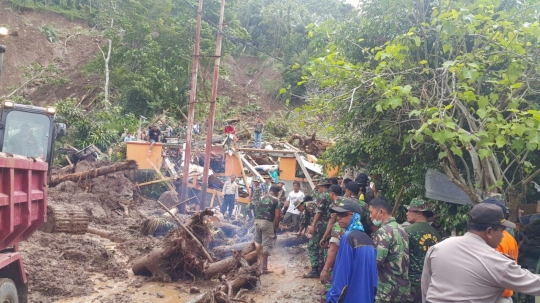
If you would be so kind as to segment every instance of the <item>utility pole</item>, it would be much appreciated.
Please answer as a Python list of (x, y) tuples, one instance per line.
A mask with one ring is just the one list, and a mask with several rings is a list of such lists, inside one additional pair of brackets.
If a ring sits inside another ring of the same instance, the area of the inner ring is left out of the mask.
[(205, 149), (204, 166), (203, 172), (200, 205), (201, 209), (206, 208), (206, 197), (208, 185), (208, 180), (211, 150), (213, 133), (215, 114), (215, 109), (219, 75), (219, 69), (221, 57), (222, 34), (224, 14), (225, 0), (221, 0), (221, 4), (219, 21), (215, 54), (214, 61), (214, 66), (212, 84), (211, 100), (208, 121), (208, 125)]
[(188, 117), (186, 133), (186, 144), (184, 152), (184, 165), (180, 195), (180, 201), (184, 201), (187, 200), (188, 192), (188, 181), (190, 170), (192, 138), (194, 111), (195, 104), (197, 97), (197, 83), (199, 62), (200, 46), (200, 37), (202, 17), (203, 0), (199, 0), (199, 3), (197, 13), (197, 24), (192, 66), (192, 76), (190, 90), (190, 95)]

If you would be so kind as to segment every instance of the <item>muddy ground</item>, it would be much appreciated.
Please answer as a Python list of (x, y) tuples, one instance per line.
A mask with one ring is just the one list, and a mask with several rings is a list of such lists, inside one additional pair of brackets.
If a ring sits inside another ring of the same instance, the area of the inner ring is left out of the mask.
[[(113, 231), (116, 236), (114, 241), (91, 234), (46, 233), (39, 231), (20, 245), (29, 280), (29, 302), (45, 303), (58, 302), (184, 302), (197, 295), (190, 293), (190, 288), (195, 285), (202, 291), (210, 290), (219, 285), (219, 281), (189, 280), (182, 280), (171, 283), (155, 282), (146, 277), (134, 276), (131, 270), (133, 260), (159, 246), (161, 239), (141, 235), (141, 226), (145, 219), (159, 217), (164, 212), (155, 201), (138, 196), (131, 180), (130, 172), (121, 172), (80, 182), (65, 182), (49, 190), (49, 204), (74, 205), (87, 212), (91, 221), (90, 226), (106, 231)], [(249, 302), (318, 302), (316, 293), (322, 285), (317, 280), (300, 278), (310, 268), (305, 245), (300, 247), (286, 248), (276, 248), (274, 254), (270, 259), (269, 267), (274, 273), (262, 276), (260, 285), (246, 295)], [(89, 170), (97, 164), (86, 164)], [(128, 215), (123, 211), (127, 205)], [(183, 216), (180, 220), (186, 220), (188, 216)]]

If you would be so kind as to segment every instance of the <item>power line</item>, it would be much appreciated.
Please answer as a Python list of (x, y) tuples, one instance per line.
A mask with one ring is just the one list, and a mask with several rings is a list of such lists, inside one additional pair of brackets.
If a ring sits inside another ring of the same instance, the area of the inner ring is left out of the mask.
[(240, 38), (228, 35), (224, 31), (220, 30), (218, 26), (207, 18), (206, 17), (203, 13), (198, 11), (198, 8), (195, 7), (190, 3), (186, 0), (182, 1), (187, 4), (190, 7), (198, 14), (200, 14), (203, 19), (232, 43), (236, 45), (235, 41), (236, 42), (239, 42), (243, 44), (256, 50), (257, 51), (266, 55), (281, 62), (285, 61), (268, 53), (262, 50), (248, 42)]

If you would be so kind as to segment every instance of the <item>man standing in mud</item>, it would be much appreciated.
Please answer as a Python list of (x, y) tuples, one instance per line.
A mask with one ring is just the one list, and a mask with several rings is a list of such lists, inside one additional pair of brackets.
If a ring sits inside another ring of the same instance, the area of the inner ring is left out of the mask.
[(280, 210), (278, 206), (278, 201), (277, 196), (280, 190), (279, 186), (275, 185), (272, 185), (269, 190), (269, 194), (265, 195), (259, 202), (255, 203), (255, 235), (254, 240), (263, 246), (263, 249), (259, 266), (263, 274), (271, 273), (268, 269), (268, 256), (270, 255), (275, 243), (277, 237), (276, 232), (279, 225), (280, 217)]
[(261, 185), (261, 181), (260, 177), (256, 176), (253, 180), (251, 189), (250, 196), (249, 195), (250, 202), (247, 207), (248, 208), (247, 215), (250, 219), (252, 219), (255, 212), (255, 206), (261, 199), (263, 195), (263, 189)]
[(221, 212), (225, 217), (225, 213), (229, 210), (229, 220), (231, 219), (233, 212), (235, 203), (238, 198), (238, 185), (235, 181), (237, 176), (231, 175), (229, 180), (225, 182), (223, 187), (222, 192), (224, 196), (223, 203), (221, 208)]
[(377, 251), (377, 258), (378, 280), (377, 292), (375, 302), (378, 303), (396, 303), (407, 302), (410, 291), (410, 284), (408, 276), (409, 262), (409, 247), (408, 236), (406, 232), (396, 221), (392, 214), (392, 206), (385, 198), (376, 198), (370, 201), (369, 206), (370, 217), (373, 224), (379, 229), (372, 235)]
[(315, 216), (311, 225), (308, 230), (309, 234), (313, 235), (308, 244), (308, 251), (310, 258), (312, 269), (310, 273), (303, 276), (306, 278), (318, 278), (325, 263), (325, 249), (319, 245), (320, 240), (324, 235), (330, 216), (330, 212), (331, 202), (328, 190), (331, 184), (329, 181), (323, 181), (318, 185), (319, 193), (319, 198), (317, 202), (317, 208)]
[(407, 210), (407, 222), (412, 223), (404, 228), (409, 238), (409, 248), (410, 258), (409, 277), (411, 284), (411, 290), (408, 303), (422, 302), (421, 279), (425, 256), (428, 250), (434, 245), (441, 241), (441, 237), (437, 230), (428, 223), (427, 218), (433, 217), (433, 212), (429, 210), (426, 202), (422, 199), (414, 198), (409, 205), (405, 206)]

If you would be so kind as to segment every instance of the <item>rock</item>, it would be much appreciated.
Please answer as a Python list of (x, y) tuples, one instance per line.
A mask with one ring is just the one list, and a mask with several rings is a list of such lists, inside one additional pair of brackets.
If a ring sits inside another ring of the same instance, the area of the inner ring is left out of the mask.
[(160, 292), (157, 292), (156, 295), (158, 298), (164, 298), (164, 293)]
[(200, 293), (200, 289), (196, 287), (192, 286), (190, 289), (190, 294), (196, 294)]
[(133, 286), (136, 288), (140, 288), (144, 285), (142, 283), (138, 283)]

